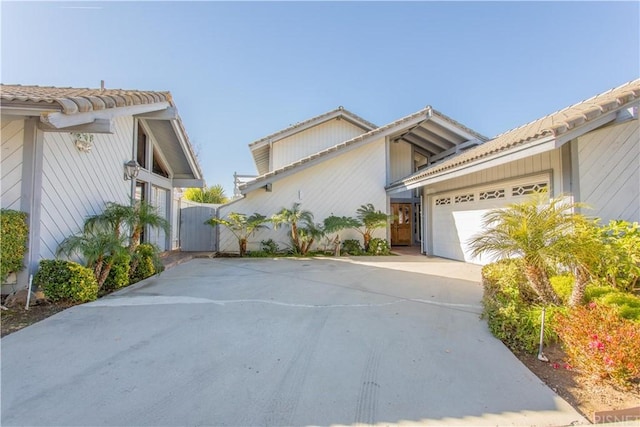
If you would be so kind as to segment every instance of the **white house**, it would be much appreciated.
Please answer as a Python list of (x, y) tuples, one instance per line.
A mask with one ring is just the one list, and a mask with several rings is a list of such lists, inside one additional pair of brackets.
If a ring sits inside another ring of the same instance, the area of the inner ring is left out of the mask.
[[(469, 256), (467, 240), (481, 229), (481, 216), (488, 210), (521, 200), (538, 189), (547, 188), (552, 196), (566, 193), (594, 208), (589, 214), (604, 219), (623, 219), (640, 222), (640, 139), (637, 113), (640, 94), (640, 80), (636, 80), (500, 135), (490, 140), (430, 107), (381, 127), (375, 127), (342, 108), (299, 124), (250, 144), (260, 176), (240, 186), (243, 198), (220, 208), (219, 216), (223, 217), (231, 211), (269, 215), (296, 202), (314, 213), (318, 222), (330, 214), (353, 216), (360, 205), (367, 203), (396, 216), (394, 223), (378, 235), (388, 239), (392, 245), (417, 245), (424, 254), (478, 263), (487, 261)], [(232, 252), (238, 249), (234, 238), (224, 230), (220, 230), (219, 250)], [(273, 236), (273, 232), (262, 232), (253, 239), (253, 249), (261, 239)], [(287, 237), (280, 231), (277, 240), (286, 245)], [(346, 233), (342, 238), (356, 238)]]
[[(330, 215), (343, 216), (355, 216), (356, 210), (362, 205), (371, 203), (379, 210), (398, 213), (398, 218), (388, 230), (380, 230), (377, 237), (387, 237), (393, 245), (411, 245), (419, 242), (420, 234), (419, 224), (420, 200), (417, 191), (411, 190), (397, 193), (390, 198), (385, 188), (388, 184), (408, 175), (421, 166), (457, 153), (483, 142), (486, 138), (429, 107), (381, 127), (375, 126), (341, 107), (335, 110), (300, 123), (250, 144), (255, 163), (260, 176), (239, 186), (244, 197), (219, 208), (219, 217), (225, 217), (229, 212), (258, 213), (269, 216), (284, 207), (289, 208), (295, 203), (300, 203), (302, 209), (311, 211), (318, 223)], [(255, 249), (262, 239), (275, 236), (281, 247), (288, 244), (286, 230), (275, 233), (271, 231), (260, 231), (250, 243), (249, 249)], [(219, 229), (219, 250), (223, 252), (237, 251), (237, 241), (226, 229)], [(341, 232), (341, 239), (356, 238), (360, 235), (353, 230)]]
[[(148, 200), (171, 222), (173, 228), (170, 236), (161, 231), (147, 230), (143, 240), (158, 245), (162, 251), (179, 247), (177, 201), (173, 191), (177, 187), (203, 187), (202, 172), (174, 103), (169, 92), (149, 92), (129, 90), (61, 88), (13, 85), (0, 85), (1, 115), (1, 207), (27, 212), (29, 216), (29, 245), (26, 263), (28, 267), (19, 278), (19, 284), (26, 284), (26, 274), (36, 271), (39, 260), (54, 258), (58, 244), (66, 237), (80, 231), (86, 217), (101, 212), (106, 202), (130, 203), (131, 197)], [(125, 163), (135, 161), (141, 166), (138, 175), (132, 179), (126, 176)]]

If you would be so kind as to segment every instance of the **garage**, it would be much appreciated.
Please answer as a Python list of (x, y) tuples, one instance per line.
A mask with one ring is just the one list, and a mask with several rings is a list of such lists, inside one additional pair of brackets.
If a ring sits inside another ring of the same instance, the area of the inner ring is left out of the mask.
[(485, 264), (493, 260), (485, 254), (480, 257), (472, 257), (468, 243), (469, 239), (482, 230), (482, 218), (487, 211), (523, 201), (530, 195), (541, 190), (549, 188), (549, 175), (545, 174), (467, 188), (435, 194), (431, 198), (431, 239), (433, 251), (433, 255), (478, 264)]

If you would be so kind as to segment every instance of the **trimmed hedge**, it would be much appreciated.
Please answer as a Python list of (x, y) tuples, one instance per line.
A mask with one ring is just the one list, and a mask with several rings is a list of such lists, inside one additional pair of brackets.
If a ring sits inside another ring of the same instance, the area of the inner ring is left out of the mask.
[(0, 214), (2, 237), (0, 248), (0, 282), (4, 284), (10, 272), (20, 272), (24, 267), (23, 260), (27, 249), (28, 235), (27, 214), (23, 212), (13, 210), (1, 209)]
[(42, 260), (39, 265), (39, 269), (34, 278), (34, 284), (42, 289), (48, 300), (55, 301), (59, 301), (75, 303), (81, 303), (95, 300), (98, 296), (98, 284), (92, 270), (74, 262), (61, 260)]
[(140, 244), (136, 249), (132, 257), (130, 276), (130, 282), (134, 283), (156, 274), (158, 274), (164, 270), (164, 268), (158, 256), (158, 249), (154, 246), (150, 244)]
[[(128, 252), (122, 252), (114, 257), (113, 263), (108, 276), (104, 283), (103, 283), (101, 291), (107, 293), (127, 286), (131, 283), (129, 278), (131, 257)], [(111, 261), (108, 258), (105, 262)]]

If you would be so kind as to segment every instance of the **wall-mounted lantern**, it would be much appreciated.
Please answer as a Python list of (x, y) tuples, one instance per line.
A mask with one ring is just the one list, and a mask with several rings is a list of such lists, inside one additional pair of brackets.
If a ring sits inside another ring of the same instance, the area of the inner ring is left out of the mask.
[(136, 178), (137, 177), (140, 170), (140, 166), (137, 162), (136, 160), (132, 159), (124, 164), (124, 179), (127, 180), (132, 180)]

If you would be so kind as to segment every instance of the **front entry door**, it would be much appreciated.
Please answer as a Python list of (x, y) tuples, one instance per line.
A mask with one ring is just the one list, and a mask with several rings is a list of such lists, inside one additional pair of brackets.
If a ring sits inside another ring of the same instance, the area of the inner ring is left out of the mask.
[(394, 218), (391, 227), (391, 246), (410, 246), (412, 243), (412, 203), (392, 203), (391, 208), (392, 214)]

